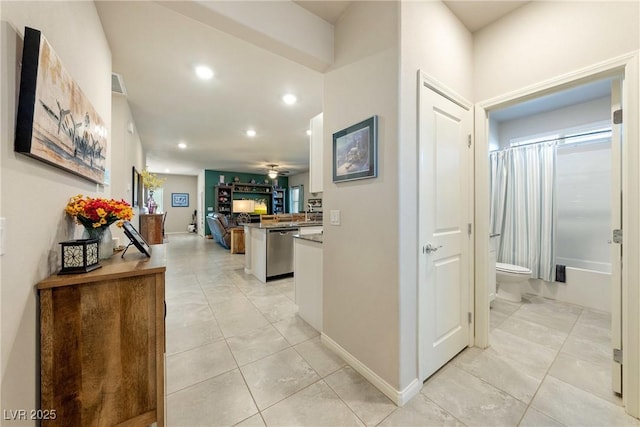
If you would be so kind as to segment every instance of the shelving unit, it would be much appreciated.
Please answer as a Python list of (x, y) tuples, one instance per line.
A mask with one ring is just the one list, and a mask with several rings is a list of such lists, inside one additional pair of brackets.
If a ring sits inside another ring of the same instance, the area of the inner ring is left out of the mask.
[(233, 215), (233, 200), (248, 199), (255, 200), (260, 199), (264, 199), (267, 205), (267, 214), (284, 213), (285, 209), (284, 200), (285, 190), (282, 188), (275, 188), (270, 184), (244, 183), (234, 183), (229, 185), (217, 185), (215, 188), (215, 211), (227, 215)]
[(232, 212), (232, 198), (233, 186), (228, 186), (219, 185), (215, 187), (215, 211), (229, 216)]
[(272, 202), (272, 214), (277, 214), (285, 212), (285, 203), (284, 205), (285, 199), (284, 195), (286, 191), (282, 188), (274, 187), (272, 194), (273, 201)]
[(262, 194), (272, 194), (272, 185), (268, 184), (262, 184), (240, 183), (236, 183), (232, 185), (232, 189), (233, 193), (239, 193)]

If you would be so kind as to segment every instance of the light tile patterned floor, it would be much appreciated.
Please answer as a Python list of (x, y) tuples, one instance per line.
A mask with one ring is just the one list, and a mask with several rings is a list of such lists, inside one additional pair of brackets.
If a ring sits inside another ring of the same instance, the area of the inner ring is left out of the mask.
[(172, 426), (363, 426), (560, 426), (564, 425), (637, 426), (639, 422), (625, 414), (619, 398), (610, 392), (609, 353), (609, 315), (529, 295), (519, 304), (496, 300), (491, 311), (491, 347), (486, 350), (468, 348), (428, 380), (419, 395), (400, 409), (322, 344), (316, 331), (295, 315), (293, 279), (277, 280), (266, 285), (243, 273), (244, 255), (232, 255), (211, 240), (204, 240), (192, 234), (169, 235), (166, 283), (167, 317), (167, 425)]

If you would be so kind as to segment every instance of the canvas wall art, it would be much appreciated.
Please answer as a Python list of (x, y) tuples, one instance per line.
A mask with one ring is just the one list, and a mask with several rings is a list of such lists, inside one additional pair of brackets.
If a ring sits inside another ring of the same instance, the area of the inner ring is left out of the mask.
[(25, 31), (15, 144), (15, 151), (64, 169), (96, 183), (104, 183), (107, 148), (107, 130), (105, 124), (83, 92), (65, 69), (60, 59), (40, 31), (27, 27)]

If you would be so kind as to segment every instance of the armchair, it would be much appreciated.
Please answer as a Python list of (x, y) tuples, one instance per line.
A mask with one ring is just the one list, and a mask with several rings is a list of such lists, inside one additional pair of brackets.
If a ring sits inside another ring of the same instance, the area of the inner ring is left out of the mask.
[(230, 250), (231, 234), (231, 229), (236, 227), (234, 220), (230, 220), (223, 214), (219, 213), (215, 213), (211, 216), (207, 216), (207, 222), (211, 231), (213, 239), (223, 247)]

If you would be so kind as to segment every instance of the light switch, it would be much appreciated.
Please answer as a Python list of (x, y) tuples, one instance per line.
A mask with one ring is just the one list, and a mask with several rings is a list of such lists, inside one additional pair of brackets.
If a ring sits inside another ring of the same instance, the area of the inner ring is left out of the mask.
[(330, 213), (330, 224), (333, 225), (340, 225), (340, 210), (331, 210)]

